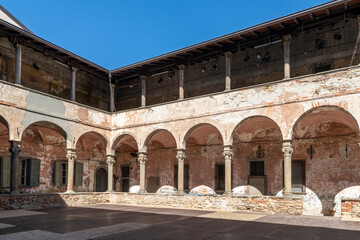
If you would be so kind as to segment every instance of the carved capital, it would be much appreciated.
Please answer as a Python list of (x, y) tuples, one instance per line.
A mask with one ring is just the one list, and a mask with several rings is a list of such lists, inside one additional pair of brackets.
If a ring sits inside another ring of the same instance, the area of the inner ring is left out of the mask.
[(225, 57), (231, 57), (232, 55), (232, 53), (233, 52), (229, 51), (224, 53)]
[(67, 153), (66, 156), (69, 162), (74, 162), (76, 158), (76, 150), (74, 149), (67, 149)]
[(185, 65), (178, 65), (178, 69), (180, 70), (184, 70), (185, 69)]
[(225, 157), (225, 160), (230, 160), (231, 162), (233, 154), (232, 146), (224, 146), (223, 156)]
[(138, 155), (138, 161), (141, 163), (146, 163), (147, 159), (147, 153), (143, 152), (139, 152)]
[(107, 161), (106, 159), (107, 165), (112, 165), (110, 166), (114, 165), (115, 161), (116, 163), (115, 156), (113, 155), (107, 155)]
[(177, 158), (179, 162), (184, 162), (186, 158), (185, 150), (183, 149), (178, 149), (177, 152), (176, 158)]
[(20, 153), (21, 151), (21, 142), (19, 141), (8, 141), (10, 142), (10, 146), (9, 151), (10, 152), (16, 155)]
[(289, 34), (282, 37), (283, 38), (283, 42), (288, 42), (292, 39), (291, 34)]
[(293, 152), (292, 143), (289, 141), (285, 141), (287, 142), (283, 142), (283, 145), (282, 150), (284, 154), (284, 157), (291, 157)]

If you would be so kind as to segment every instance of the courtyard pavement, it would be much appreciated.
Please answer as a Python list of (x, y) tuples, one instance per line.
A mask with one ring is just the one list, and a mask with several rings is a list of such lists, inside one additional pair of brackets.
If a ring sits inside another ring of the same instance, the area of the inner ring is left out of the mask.
[(324, 239), (328, 240), (335, 239), (345, 240), (349, 239), (360, 240), (360, 222), (350, 221), (343, 221), (338, 218), (330, 217), (295, 216), (254, 214), (239, 212), (222, 212), (164, 208), (157, 208), (117, 205), (104, 204), (85, 207), (76, 207), (56, 208), (37, 210), (18, 210), (0, 211), (0, 239), (22, 240), (31, 239), (41, 240), (46, 239), (124, 239), (128, 240), (135, 239), (167, 239), (171, 240), (182, 239), (219, 239), (223, 240), (238, 239), (289, 239), (294, 240), (298, 239), (305, 240), (315, 239), (319, 240)]

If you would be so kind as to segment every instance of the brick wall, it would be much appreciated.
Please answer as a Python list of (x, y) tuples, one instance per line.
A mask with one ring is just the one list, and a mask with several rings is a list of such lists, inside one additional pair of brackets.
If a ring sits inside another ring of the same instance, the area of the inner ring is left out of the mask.
[(225, 210), (266, 213), (271, 214), (280, 214), (301, 215), (303, 207), (302, 198), (270, 197), (235, 197), (213, 196), (197, 196), (193, 195), (177, 196), (170, 196), (151, 194), (141, 195), (122, 193), (82, 193), (80, 194), (40, 194), (6, 195), (0, 196), (0, 209), (38, 208), (44, 208), (66, 206), (84, 206), (92, 204), (110, 203), (113, 204), (127, 204), (144, 206), (170, 207), (196, 209)]
[(347, 218), (359, 218), (360, 220), (360, 199), (342, 199), (341, 209), (342, 215), (342, 217)]

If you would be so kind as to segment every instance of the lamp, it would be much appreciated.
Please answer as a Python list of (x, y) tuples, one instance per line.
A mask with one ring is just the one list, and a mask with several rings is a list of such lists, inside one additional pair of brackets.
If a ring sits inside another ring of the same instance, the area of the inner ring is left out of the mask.
[(215, 71), (217, 68), (217, 64), (213, 64), (211, 68), (211, 71)]
[(204, 66), (201, 67), (201, 72), (204, 73), (206, 72), (206, 67)]

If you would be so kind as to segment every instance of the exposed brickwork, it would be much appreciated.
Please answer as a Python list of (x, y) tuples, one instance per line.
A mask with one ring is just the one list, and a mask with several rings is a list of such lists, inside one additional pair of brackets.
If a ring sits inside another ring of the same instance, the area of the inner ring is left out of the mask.
[(252, 212), (275, 214), (279, 214), (302, 215), (302, 198), (261, 197), (234, 197), (212, 196), (196, 196), (192, 195), (178, 196), (162, 196), (153, 194), (143, 195), (120, 193), (81, 193), (79, 194), (44, 194), (22, 195), (6, 195), (0, 196), (0, 209), (38, 208), (43, 208), (65, 206), (85, 206), (91, 204), (111, 203), (114, 204), (126, 204), (146, 206), (171, 207), (180, 208), (205, 209), (212, 210), (226, 210)]
[(356, 218), (360, 219), (360, 199), (342, 199), (342, 203), (341, 207), (342, 211), (342, 216), (346, 218)]

